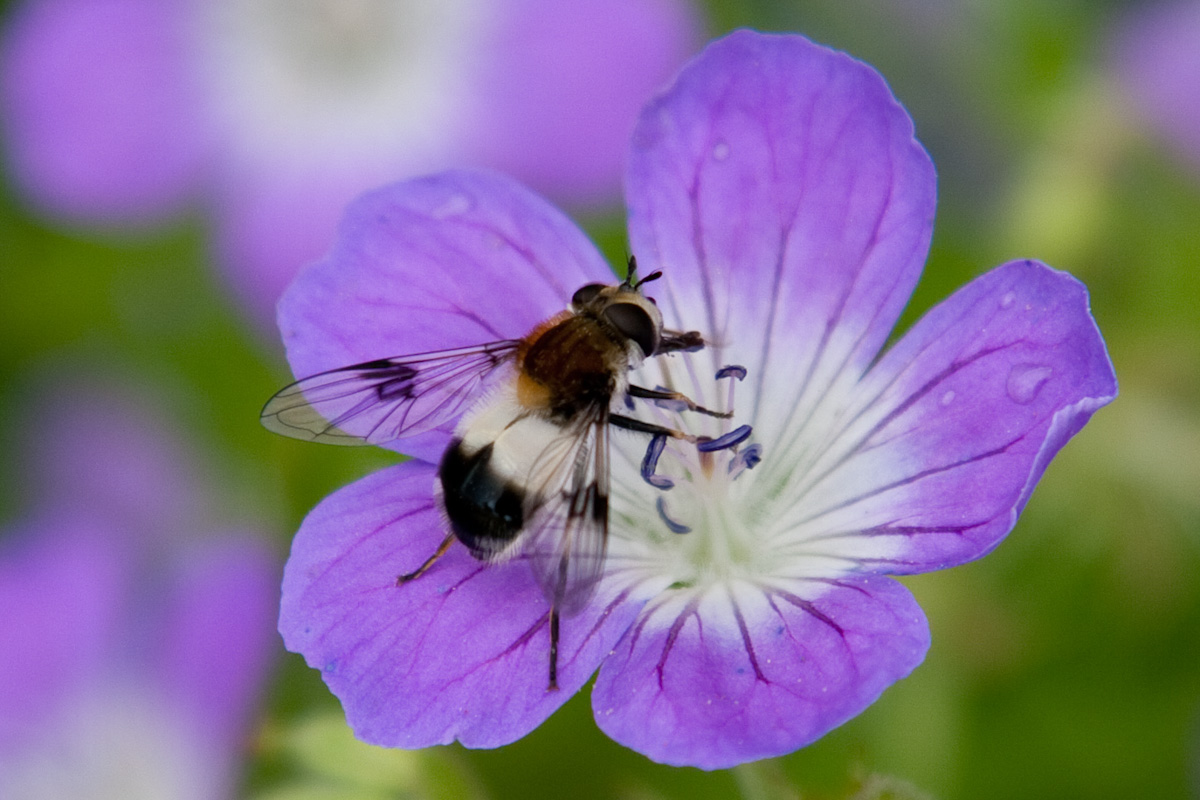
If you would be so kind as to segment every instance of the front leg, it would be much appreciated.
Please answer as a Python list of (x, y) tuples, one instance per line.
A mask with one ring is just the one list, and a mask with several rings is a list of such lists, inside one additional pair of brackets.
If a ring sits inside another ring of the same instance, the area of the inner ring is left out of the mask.
[(630, 385), (627, 390), (628, 396), (644, 399), (669, 402), (682, 404), (687, 410), (722, 419), (727, 419), (733, 416), (733, 412), (719, 412), (700, 406), (685, 395), (679, 392), (661, 389), (650, 389), (634, 385)]
[(706, 345), (704, 338), (698, 331), (686, 331), (664, 330), (654, 354), (654, 356), (676, 352), (695, 352), (703, 349)]

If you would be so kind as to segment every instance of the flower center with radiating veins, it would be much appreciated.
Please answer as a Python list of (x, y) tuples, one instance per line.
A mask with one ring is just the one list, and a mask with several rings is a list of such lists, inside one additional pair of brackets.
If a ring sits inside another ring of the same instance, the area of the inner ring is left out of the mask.
[(683, 404), (659, 400), (642, 418), (698, 438), (698, 442), (662, 436), (647, 443), (630, 435), (614, 434), (614, 448), (620, 455), (614, 460), (612, 546), (609, 553), (614, 567), (661, 581), (665, 577), (674, 589), (702, 591), (714, 585), (763, 576), (771, 571), (771, 554), (763, 546), (758, 519), (762, 509), (755, 499), (753, 472), (766, 453), (763, 444), (756, 442), (752, 428), (737, 417), (736, 385), (746, 373), (741, 367), (724, 367), (698, 381), (700, 366), (689, 364), (691, 390), (689, 396), (713, 411), (734, 411), (734, 417), (724, 420), (686, 409)]

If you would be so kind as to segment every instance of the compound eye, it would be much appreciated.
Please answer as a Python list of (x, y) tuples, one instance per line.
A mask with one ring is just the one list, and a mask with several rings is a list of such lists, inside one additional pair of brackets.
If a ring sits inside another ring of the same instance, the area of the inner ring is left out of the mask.
[(659, 342), (659, 332), (655, 323), (646, 310), (634, 303), (623, 302), (611, 305), (604, 309), (603, 314), (606, 320), (611, 324), (623, 335), (637, 344), (647, 358), (657, 350)]
[(571, 303), (573, 307), (580, 308), (592, 302), (606, 286), (600, 283), (594, 283), (583, 286), (574, 293)]

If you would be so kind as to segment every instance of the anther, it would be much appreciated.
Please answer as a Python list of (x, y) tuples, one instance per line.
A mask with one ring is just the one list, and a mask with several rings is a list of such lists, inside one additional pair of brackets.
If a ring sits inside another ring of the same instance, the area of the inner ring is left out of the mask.
[(658, 461), (665, 447), (668, 436), (661, 434), (653, 437), (649, 444), (641, 466), (641, 477), (652, 486), (664, 491), (673, 487), (675, 483), (666, 477), (655, 474)]
[(754, 468), (762, 459), (762, 445), (758, 443), (754, 443), (739, 451), (733, 459), (729, 462), (728, 471), (729, 475), (735, 478), (746, 470)]
[(666, 513), (664, 496), (660, 495), (656, 501), (656, 506), (659, 516), (672, 532), (678, 534), (685, 534), (690, 532), (691, 528), (670, 518)]
[(738, 365), (726, 365), (718, 370), (715, 375), (715, 379), (720, 380), (726, 378), (734, 378), (739, 381), (744, 380), (747, 375), (747, 371), (745, 367)]
[(702, 452), (713, 452), (734, 447), (746, 440), (752, 433), (752, 427), (748, 425), (743, 425), (717, 438), (704, 440), (697, 443), (697, 449)]

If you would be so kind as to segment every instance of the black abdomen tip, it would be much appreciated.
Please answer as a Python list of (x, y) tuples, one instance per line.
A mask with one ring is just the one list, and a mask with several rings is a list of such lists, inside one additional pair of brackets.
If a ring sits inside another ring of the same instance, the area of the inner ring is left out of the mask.
[(461, 440), (455, 439), (445, 453), (439, 467), (439, 478), (442, 484), (445, 509), (457, 538), (465, 544), (476, 558), (487, 559), (501, 551), (515, 539), (524, 524), (524, 491), (497, 475), (491, 468), (493, 446), (489, 444), (470, 454), (464, 453)]

